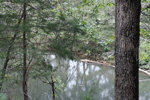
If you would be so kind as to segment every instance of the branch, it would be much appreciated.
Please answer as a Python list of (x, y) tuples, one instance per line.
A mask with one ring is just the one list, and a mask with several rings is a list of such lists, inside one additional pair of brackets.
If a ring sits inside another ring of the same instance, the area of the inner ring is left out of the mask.
[(141, 11), (142, 14), (146, 16), (150, 17), (150, 15), (146, 14), (145, 12)]
[(7, 54), (6, 59), (4, 63), (4, 65), (2, 69), (1, 79), (0, 86), (0, 91), (1, 93), (2, 86), (4, 79), (4, 78), (8, 64), (8, 63), (10, 59), (9, 58), (11, 50), (13, 46), (13, 44), (16, 38), (18, 31), (17, 33), (18, 29), (19, 25), (20, 26), (21, 21), (23, 17), (23, 14), (25, 13), (22, 13), (21, 17), (18, 23), (17, 28), (15, 31), (15, 33), (13, 37), (9, 47), (7, 51)]
[(147, 7), (143, 7), (146, 9), (146, 8), (150, 8), (150, 5), (145, 6)]
[(51, 84), (55, 82), (51, 82), (41, 81), (44, 83), (52, 85)]

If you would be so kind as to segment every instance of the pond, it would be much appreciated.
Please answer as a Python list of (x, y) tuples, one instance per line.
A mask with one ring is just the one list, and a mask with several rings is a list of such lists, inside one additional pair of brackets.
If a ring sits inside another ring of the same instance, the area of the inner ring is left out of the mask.
[[(57, 95), (56, 100), (114, 100), (114, 81), (115, 75), (114, 68), (102, 65), (90, 63), (86, 63), (84, 62), (66, 59), (63, 59), (55, 55), (51, 54), (49, 55), (45, 55), (45, 60), (48, 61), (50, 60), (53, 67), (58, 67), (57, 71), (54, 73), (59, 76), (60, 76), (60, 78), (65, 85), (65, 87), (63, 87), (61, 91), (57, 91)], [(51, 86), (50, 84), (46, 84), (42, 82), (42, 79), (35, 79), (29, 78), (28, 82), (28, 86), (29, 100), (52, 100), (52, 91)], [(21, 81), (20, 83), (12, 84), (12, 82), (8, 82), (3, 85), (3, 90), (8, 96), (8, 100), (22, 100), (22, 92)], [(140, 100), (150, 100), (150, 77), (149, 77), (142, 73), (140, 73), (139, 80), (139, 85), (140, 93), (139, 91), (140, 97), (139, 95)]]

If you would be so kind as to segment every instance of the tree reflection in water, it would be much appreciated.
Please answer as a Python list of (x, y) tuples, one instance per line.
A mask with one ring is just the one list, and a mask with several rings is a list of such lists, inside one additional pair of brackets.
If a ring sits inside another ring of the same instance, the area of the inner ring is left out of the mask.
[[(109, 67), (105, 67), (102, 65), (95, 64), (97, 65), (95, 65), (73, 60), (74, 61), (67, 59), (63, 59), (58, 56), (50, 54), (49, 56), (49, 54), (45, 56), (46, 61), (50, 61), (51, 65), (56, 68), (57, 67), (58, 67), (57, 71), (54, 73), (60, 76), (62, 81), (66, 86), (61, 90), (63, 91), (57, 91), (59, 96), (60, 96), (61, 100), (85, 100), (85, 96), (86, 97), (92, 98), (92, 100), (114, 100), (114, 76), (115, 78), (114, 68)], [(31, 100), (52, 100), (52, 94), (51, 87), (49, 84), (45, 84), (39, 79), (29, 79), (28, 84), (29, 91), (29, 95)], [(21, 84), (17, 84), (16, 86), (12, 86), (10, 81), (4, 84), (4, 91), (6, 91), (10, 93), (10, 95), (13, 95), (13, 98), (22, 98), (21, 88)], [(140, 91), (140, 100), (146, 100), (150, 99), (150, 82), (148, 81), (143, 81), (145, 82), (140, 82), (140, 87), (139, 85)], [(146, 76), (140, 76), (140, 79), (149, 78)], [(56, 99), (56, 100), (60, 100), (57, 96)], [(8, 91), (8, 88), (12, 88), (10, 89)]]

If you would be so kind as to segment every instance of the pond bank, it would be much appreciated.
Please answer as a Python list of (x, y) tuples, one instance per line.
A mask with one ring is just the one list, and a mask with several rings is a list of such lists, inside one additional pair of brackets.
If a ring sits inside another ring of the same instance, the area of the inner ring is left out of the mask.
[[(76, 53), (75, 58), (83, 62), (90, 63), (103, 65), (107, 67), (108, 66), (115, 68), (115, 61), (111, 62), (105, 60), (101, 57), (99, 58), (95, 58), (91, 56), (84, 56), (81, 54), (77, 54)], [(150, 78), (150, 74), (149, 70), (145, 69), (139, 68), (139, 71), (149, 76)]]

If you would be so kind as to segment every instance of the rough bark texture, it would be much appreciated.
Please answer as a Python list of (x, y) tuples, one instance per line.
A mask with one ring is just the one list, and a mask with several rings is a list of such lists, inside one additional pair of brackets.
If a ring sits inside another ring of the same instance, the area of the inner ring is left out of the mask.
[(138, 94), (139, 96), (139, 87), (138, 89), (139, 84), (138, 77), (139, 59), (139, 32), (140, 28), (139, 27), (140, 17), (141, 5), (141, 1), (139, 0), (116, 0), (115, 19), (116, 24), (115, 25), (115, 31), (116, 29), (115, 36), (115, 100), (137, 100), (139, 99)]
[[(28, 100), (28, 96), (27, 85), (27, 70), (26, 57), (26, 31), (24, 28), (23, 37), (23, 77), (22, 86), (23, 90), (24, 100)], [(26, 3), (24, 3), (24, 13), (23, 11), (24, 15), (23, 16), (24, 20), (23, 23), (25, 28), (26, 14)]]

